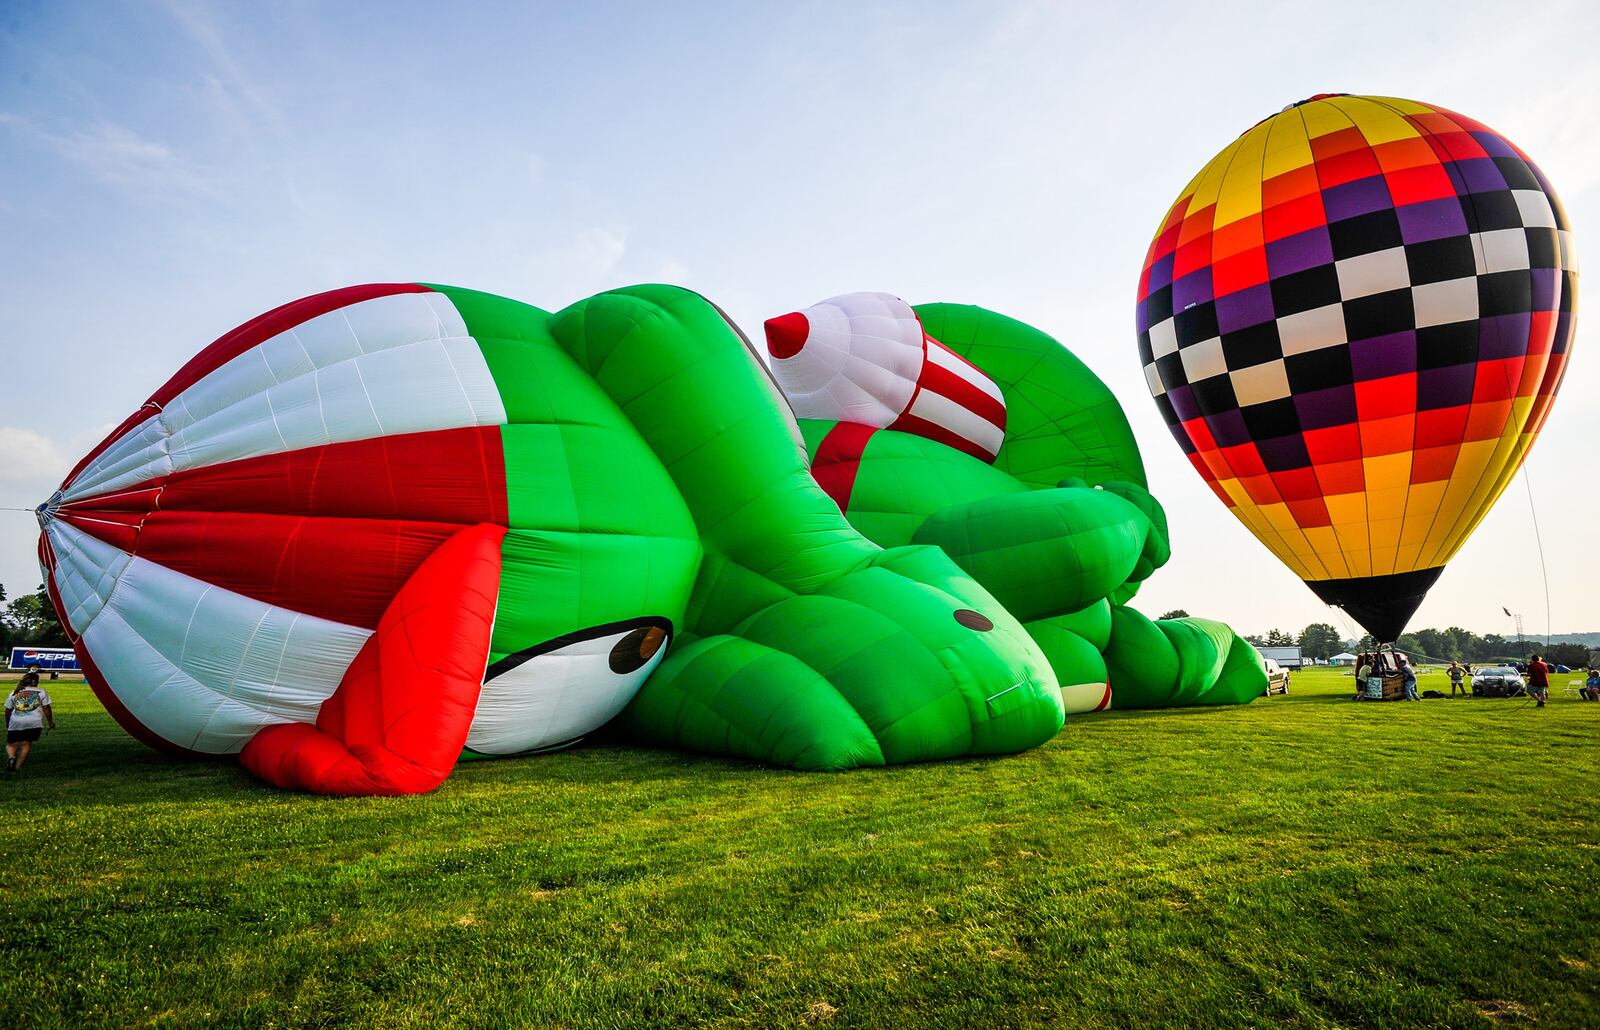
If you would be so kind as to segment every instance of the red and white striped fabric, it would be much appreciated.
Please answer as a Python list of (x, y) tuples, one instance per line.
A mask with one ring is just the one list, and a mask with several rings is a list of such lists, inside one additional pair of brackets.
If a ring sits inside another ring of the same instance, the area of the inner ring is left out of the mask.
[[(196, 356), (75, 467), (41, 512), (40, 556), (46, 583), (101, 701), (131, 733), (154, 746), (211, 754), (236, 753), (267, 725), (315, 722), (407, 579), (446, 540), (480, 521), (504, 522), (504, 472), (493, 466), (506, 413), (487, 361), (450, 299), (421, 285), (380, 284), (334, 291), (287, 304), (228, 333)], [(403, 453), (413, 483), (395, 484), (392, 456)], [(420, 499), (403, 505), (396, 499), (401, 488)]]
[(913, 309), (900, 298), (884, 293), (855, 293), (832, 298), (805, 309), (769, 319), (765, 327), (773, 373), (798, 418), (850, 422), (921, 435), (992, 462), (1005, 438), (1006, 411), (1003, 393), (985, 373), (925, 332)]

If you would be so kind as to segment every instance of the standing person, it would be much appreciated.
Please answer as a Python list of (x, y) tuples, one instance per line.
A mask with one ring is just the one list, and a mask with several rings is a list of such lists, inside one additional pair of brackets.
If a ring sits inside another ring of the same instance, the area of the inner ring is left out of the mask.
[(1540, 655), (1534, 654), (1527, 666), (1527, 671), (1530, 694), (1536, 699), (1538, 707), (1544, 707), (1548, 698), (1549, 680), (1549, 668)]
[(1404, 691), (1405, 700), (1412, 701), (1420, 700), (1417, 691), (1416, 675), (1406, 655), (1396, 655), (1396, 660)]
[(1356, 685), (1355, 700), (1362, 700), (1366, 693), (1366, 680), (1369, 670), (1369, 656), (1363, 652), (1357, 658), (1354, 674)]
[(23, 676), (5, 702), (7, 771), (17, 771), (22, 767), (31, 751), (32, 744), (39, 740), (46, 719), (50, 729), (56, 728), (50, 696), (40, 686), (38, 673), (30, 672)]
[(1465, 671), (1458, 661), (1453, 659), (1447, 671), (1451, 685), (1450, 697), (1454, 697), (1459, 689), (1463, 696), (1469, 694), (1464, 682)]

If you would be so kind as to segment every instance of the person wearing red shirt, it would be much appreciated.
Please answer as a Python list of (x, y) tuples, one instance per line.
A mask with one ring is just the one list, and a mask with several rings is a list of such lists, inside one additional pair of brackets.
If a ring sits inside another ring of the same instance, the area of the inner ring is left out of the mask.
[(1544, 707), (1548, 698), (1549, 680), (1549, 668), (1540, 655), (1535, 654), (1527, 665), (1528, 673), (1529, 692), (1536, 699), (1538, 707)]

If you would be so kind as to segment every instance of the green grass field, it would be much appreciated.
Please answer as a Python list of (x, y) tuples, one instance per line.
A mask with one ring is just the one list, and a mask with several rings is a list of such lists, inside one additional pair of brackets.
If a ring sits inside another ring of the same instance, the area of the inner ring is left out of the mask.
[(1600, 1025), (1600, 806), (1595, 785), (1600, 707), (1566, 699), (1560, 677), (1548, 709), (1505, 700), (1354, 705), (1350, 678), (1325, 669), (1297, 674), (1292, 693), (1243, 707), (1077, 717), (1051, 745), (1021, 756), (835, 775), (798, 773), (615, 746), (464, 766), (434, 795), (403, 799), (333, 800), (266, 790), (232, 765), (168, 762), (121, 733), (82, 684), (52, 684), (61, 730), (47, 736), (27, 769), (3, 783), (0, 1021), (7, 1026), (509, 1025), (988, 1026), (1059, 1024), (1114, 1026)]

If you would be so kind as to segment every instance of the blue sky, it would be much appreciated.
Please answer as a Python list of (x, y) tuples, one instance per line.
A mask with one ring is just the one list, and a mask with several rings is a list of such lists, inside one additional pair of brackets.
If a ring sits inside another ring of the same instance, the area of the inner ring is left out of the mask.
[[(1224, 511), (1172, 444), (1144, 387), (1132, 327), (1133, 295), (1148, 237), (1186, 180), (1238, 133), (1285, 104), (1322, 91), (1385, 93), (1438, 103), (1492, 124), (1535, 157), (1563, 195), (1583, 253), (1600, 218), (1600, 12), (1586, 4), (1092, 5), (1021, 3), (465, 5), (462, 11), (421, 4), (62, 4), (12, 0), (0, 10), (0, 315), (7, 365), (0, 383), (0, 505), (30, 507), (45, 497), (75, 459), (209, 340), (284, 300), (350, 283), (398, 279), (459, 283), (554, 308), (620, 283), (670, 280), (706, 293), (750, 331), (765, 317), (854, 289), (987, 305), (1038, 325), (1078, 352), (1122, 397), (1174, 527), (1174, 559), (1140, 594), (1146, 612), (1180, 606), (1254, 631), (1326, 620), (1349, 630)], [(1592, 542), (1600, 359), (1591, 356), (1591, 324), (1582, 320), (1568, 381), (1528, 466), (1548, 563), (1553, 629), (1600, 630), (1600, 559)], [(1412, 624), (1509, 631), (1501, 606), (1524, 613), (1531, 632), (1545, 628), (1545, 603), (1527, 496), (1519, 479), (1448, 570)], [(13, 594), (37, 584), (31, 517), (0, 511), (0, 579)]]

